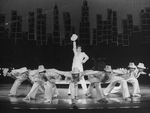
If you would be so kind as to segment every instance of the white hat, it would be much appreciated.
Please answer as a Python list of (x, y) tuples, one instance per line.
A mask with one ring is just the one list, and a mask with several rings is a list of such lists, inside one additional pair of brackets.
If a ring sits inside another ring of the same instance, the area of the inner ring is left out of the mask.
[(146, 68), (143, 63), (140, 63), (136, 66), (139, 68), (146, 69)]
[(80, 72), (78, 68), (73, 68), (73, 71), (72, 69), (71, 74), (79, 74)]
[(130, 68), (136, 68), (136, 65), (132, 62), (130, 62), (128, 66)]
[(73, 41), (77, 40), (78, 36), (75, 34), (73, 34), (71, 38), (71, 41)]
[(38, 67), (38, 71), (39, 73), (45, 71), (45, 69), (43, 65), (39, 65)]
[(107, 72), (112, 72), (112, 69), (110, 65), (105, 65), (107, 66), (103, 69)]

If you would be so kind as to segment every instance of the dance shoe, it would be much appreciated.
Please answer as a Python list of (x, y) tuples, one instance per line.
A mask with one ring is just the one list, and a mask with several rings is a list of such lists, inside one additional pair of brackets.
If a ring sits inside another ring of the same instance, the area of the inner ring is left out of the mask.
[(58, 94), (54, 94), (53, 97), (53, 98), (57, 98), (58, 96)]
[(131, 96), (136, 97), (141, 97), (141, 95), (139, 94), (134, 94)]
[(129, 97), (124, 98), (125, 101), (131, 101), (131, 98)]
[(51, 100), (47, 99), (43, 102), (46, 103), (51, 103)]
[(16, 95), (12, 94), (8, 94), (8, 96), (12, 97), (16, 97)]
[(92, 95), (90, 94), (85, 94), (86, 97), (91, 98), (92, 98)]
[(31, 100), (31, 98), (27, 96), (24, 98), (22, 99), (24, 100)]
[(98, 102), (103, 103), (108, 103), (108, 100), (104, 98), (103, 98), (99, 100), (98, 101)]
[(104, 90), (103, 93), (105, 96), (109, 95), (109, 93), (106, 93)]
[(72, 93), (68, 93), (69, 97), (71, 94)]

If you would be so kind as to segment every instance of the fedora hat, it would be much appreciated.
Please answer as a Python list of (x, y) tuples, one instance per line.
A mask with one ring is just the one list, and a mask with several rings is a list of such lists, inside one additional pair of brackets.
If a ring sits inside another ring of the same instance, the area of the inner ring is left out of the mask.
[(71, 38), (71, 41), (73, 41), (77, 40), (78, 36), (75, 34), (73, 34)]
[(112, 69), (110, 65), (106, 65), (104, 69), (106, 72), (112, 72)]
[(45, 69), (43, 65), (39, 65), (38, 67), (38, 71), (39, 73), (45, 71)]
[(136, 65), (132, 62), (130, 62), (128, 66), (130, 68), (136, 68)]
[(78, 68), (73, 68), (73, 71), (72, 69), (71, 74), (79, 74), (80, 72)]
[(136, 66), (139, 68), (146, 69), (146, 68), (143, 63), (140, 63)]

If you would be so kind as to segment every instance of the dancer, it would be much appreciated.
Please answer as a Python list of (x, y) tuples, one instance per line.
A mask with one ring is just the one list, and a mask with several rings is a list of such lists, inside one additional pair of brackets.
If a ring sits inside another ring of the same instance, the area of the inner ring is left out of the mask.
[(83, 73), (83, 75), (87, 75), (88, 77), (88, 81), (89, 79), (90, 84), (86, 93), (86, 96), (90, 98), (92, 97), (92, 92), (94, 88), (94, 85), (96, 89), (96, 93), (97, 101), (103, 103), (108, 103), (108, 102), (104, 95), (103, 94), (101, 86), (101, 83), (105, 83), (109, 82), (110, 76), (111, 76), (110, 73), (102, 71), (85, 70)]
[[(109, 95), (112, 89), (115, 87), (116, 83), (120, 83), (120, 84), (122, 88), (122, 89), (121, 92), (122, 90), (123, 99), (125, 100), (129, 100), (130, 102), (131, 98), (130, 100), (130, 96), (127, 83), (125, 79), (123, 78), (124, 77), (116, 73), (115, 74), (111, 68), (111, 66), (107, 65), (104, 70), (107, 72), (110, 72), (111, 77), (110, 75), (110, 81), (109, 85), (105, 88), (103, 92), (105, 96), (106, 95)], [(125, 75), (128, 76), (128, 74)]]
[[(146, 68), (143, 63), (139, 63), (136, 67), (135, 64), (132, 62), (130, 62), (128, 67), (129, 67), (128, 73), (130, 73), (130, 76), (126, 78), (126, 81), (132, 84), (133, 85), (133, 89), (132, 96), (139, 97), (140, 97), (142, 96), (138, 93), (140, 93), (140, 89), (138, 79), (137, 78), (142, 74), (147, 74), (144, 72), (144, 68), (145, 70)], [(119, 87), (115, 87), (111, 92), (112, 93), (116, 93), (120, 91), (121, 91), (121, 86), (117, 86)]]
[(52, 99), (52, 97), (57, 97), (58, 95), (58, 91), (56, 91), (56, 83), (55, 85), (56, 82), (61, 80), (61, 75), (57, 73), (56, 74), (56, 69), (47, 69), (46, 71), (46, 75), (45, 73), (47, 80), (45, 87), (44, 102), (47, 103), (51, 103)]
[(6, 68), (3, 70), (3, 74), (5, 77), (8, 76), (14, 78), (15, 80), (12, 86), (10, 91), (9, 96), (17, 96), (17, 93), (18, 89), (22, 82), (28, 79), (28, 69), (26, 67), (22, 67), (22, 68), (10, 70), (12, 71), (10, 73), (8, 68)]
[(25, 100), (35, 99), (35, 97), (39, 88), (43, 86), (44, 86), (45, 80), (43, 78), (45, 75), (45, 71), (46, 73), (44, 66), (43, 65), (39, 65), (38, 70), (31, 71), (31, 73), (29, 74), (33, 74), (29, 76), (31, 77), (30, 78), (33, 82), (32, 89), (31, 87), (30, 91), (25, 98), (22, 99)]
[(57, 73), (61, 75), (63, 75), (68, 78), (69, 81), (70, 79), (70, 90), (71, 96), (72, 104), (76, 104), (75, 103), (78, 98), (77, 99), (78, 93), (78, 82), (82, 79), (80, 75), (82, 75), (82, 74), (78, 68), (73, 68), (72, 71), (58, 71), (60, 70), (54, 71)]
[[(81, 46), (76, 46), (76, 41), (78, 37), (76, 34), (73, 34), (71, 38), (71, 41), (73, 41), (73, 48), (74, 56), (72, 66), (72, 70), (75, 68), (79, 68), (77, 69), (81, 72), (83, 72), (83, 63), (84, 63), (90, 58), (84, 53), (86, 52), (82, 52), (82, 50)], [(83, 76), (80, 81), (81, 85), (83, 89), (83, 93), (85, 94), (87, 90), (86, 82), (85, 81), (84, 76)], [(69, 84), (68, 96), (70, 93), (70, 87), (71, 87)]]
[(135, 77), (136, 78), (137, 78), (142, 74), (146, 74), (146, 72), (144, 72), (144, 68), (145, 70), (146, 68), (143, 63), (139, 63), (137, 66), (136, 73), (137, 73)]

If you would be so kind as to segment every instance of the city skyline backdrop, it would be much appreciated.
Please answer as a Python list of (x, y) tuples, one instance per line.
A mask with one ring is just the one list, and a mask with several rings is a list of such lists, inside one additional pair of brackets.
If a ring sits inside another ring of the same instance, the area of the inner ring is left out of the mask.
[(77, 44), (82, 45), (83, 51), (87, 53), (90, 58), (88, 62), (86, 63), (85, 68), (89, 69), (89, 68), (93, 67), (93, 59), (99, 59), (115, 67), (121, 66), (127, 66), (130, 61), (137, 63), (142, 62), (146, 65), (150, 65), (150, 55), (149, 51), (150, 45), (150, 0), (82, 0), (35, 0), (12, 0), (1, 0), (0, 9), (0, 30), (0, 47), (0, 56), (1, 66), (7, 66), (18, 67), (25, 66), (34, 67), (40, 64), (51, 67), (70, 69), (72, 61), (73, 55), (72, 48), (72, 44), (70, 40), (71, 35), (74, 33), (79, 36), (79, 40), (77, 40)]
[[(108, 27), (108, 17), (112, 22), (113, 20), (113, 13), (116, 13), (116, 28), (115, 32), (119, 33), (120, 34), (116, 37), (124, 37), (120, 35), (124, 32), (123, 21), (128, 21), (128, 18), (130, 18), (132, 22), (131, 21), (132, 27), (132, 32), (134, 28), (134, 26), (137, 31), (141, 31), (142, 27), (141, 26), (141, 13), (145, 13), (145, 12), (149, 11), (149, 1), (147, 0), (125, 0), (127, 1), (119, 0), (113, 0), (115, 1), (107, 0), (99, 0), (101, 1), (96, 0), (90, 1), (92, 0), (70, 0), (71, 1), (66, 0), (62, 1), (61, 0), (39, 1), (41, 0), (34, 1), (30, 1), (20, 0), (22, 1), (14, 0), (13, 4), (12, 1), (8, 0), (2, 0), (0, 14), (5, 14), (5, 21), (4, 26), (6, 29), (10, 29), (11, 25), (14, 21), (10, 20), (12, 19), (12, 11), (16, 11), (17, 15), (21, 16), (21, 20), (22, 24), (21, 29), (26, 32), (30, 30), (28, 29), (29, 23), (29, 12), (34, 12), (34, 16), (36, 21), (34, 21), (34, 28), (36, 28), (37, 15), (38, 9), (42, 9), (42, 14), (45, 14), (46, 22), (46, 33), (53, 33), (54, 29), (54, 8), (56, 5), (58, 9), (59, 33), (61, 39), (61, 46), (66, 36), (65, 37), (65, 32), (64, 25), (65, 27), (64, 18), (64, 13), (69, 13), (71, 26), (71, 27), (75, 28), (73, 32), (71, 28), (71, 34), (75, 33), (80, 36), (80, 30), (82, 21), (83, 13), (82, 9), (83, 9), (85, 1), (87, 2), (88, 12), (89, 32), (90, 43), (89, 44), (93, 45), (93, 43), (95, 44), (99, 44), (95, 41), (101, 40), (98, 42), (104, 42), (103, 40), (99, 39), (99, 37), (105, 39), (114, 38), (112, 37), (103, 36), (101, 35), (106, 34), (105, 31), (102, 33), (104, 34), (99, 33), (103, 31), (97, 30), (99, 26), (97, 21), (99, 17), (103, 21), (101, 25), (104, 29)], [(126, 42), (122, 45), (128, 46), (129, 44), (129, 36), (125, 36)], [(149, 30), (150, 23), (148, 23), (150, 18), (149, 14), (148, 16), (146, 25), (148, 25), (146, 30)], [(144, 37), (143, 40), (149, 42), (149, 38)], [(114, 31), (110, 33), (109, 33), (111, 36), (112, 35)], [(112, 26), (109, 27), (112, 27), (108, 29), (114, 29)], [(37, 39), (37, 35), (35, 35), (35, 39)], [(117, 45), (119, 45), (119, 42), (117, 42)], [(48, 10), (48, 6), (49, 4), (49, 8)], [(106, 32), (109, 32), (110, 30), (108, 31), (108, 30)], [(11, 29), (9, 32), (12, 31)]]

